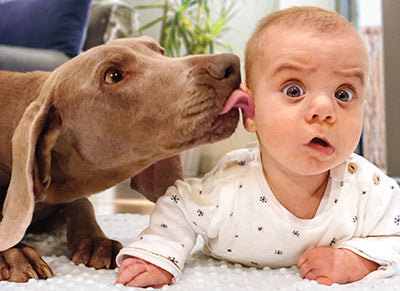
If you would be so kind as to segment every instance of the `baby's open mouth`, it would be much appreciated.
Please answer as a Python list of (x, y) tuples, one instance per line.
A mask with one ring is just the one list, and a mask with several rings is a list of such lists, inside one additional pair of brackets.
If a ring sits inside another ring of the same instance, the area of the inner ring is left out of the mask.
[(326, 140), (316, 137), (315, 137), (309, 142), (308, 146), (312, 149), (327, 156), (331, 155), (334, 151), (334, 149)]
[(311, 141), (311, 143), (317, 144), (322, 146), (325, 147), (329, 146), (329, 144), (325, 141), (323, 139), (317, 138), (313, 138)]

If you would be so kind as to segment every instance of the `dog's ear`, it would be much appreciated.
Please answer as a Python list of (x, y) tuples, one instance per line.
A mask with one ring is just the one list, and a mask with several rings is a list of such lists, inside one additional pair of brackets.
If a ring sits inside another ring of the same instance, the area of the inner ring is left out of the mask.
[(59, 113), (56, 108), (45, 101), (44, 104), (36, 100), (27, 108), (14, 133), (12, 140), (12, 170), (10, 184), (6, 196), (2, 212), (3, 216), (0, 225), (0, 251), (10, 248), (19, 242), (23, 237), (27, 228), (31, 222), (34, 209), (35, 201), (40, 201), (43, 197), (43, 193), (50, 183), (51, 151), (61, 131), (61, 118)]
[(168, 187), (174, 184), (175, 181), (183, 178), (183, 174), (181, 160), (179, 154), (166, 159), (159, 161), (142, 171), (142, 172), (131, 178), (131, 188), (138, 191), (151, 201), (154, 202), (161, 196), (163, 195)]

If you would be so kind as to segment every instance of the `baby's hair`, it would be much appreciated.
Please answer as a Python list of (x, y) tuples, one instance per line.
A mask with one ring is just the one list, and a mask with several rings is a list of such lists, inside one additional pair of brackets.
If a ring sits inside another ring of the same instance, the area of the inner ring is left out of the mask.
[(308, 7), (294, 7), (274, 12), (267, 15), (260, 20), (246, 45), (245, 56), (245, 64), (246, 82), (249, 87), (250, 83), (251, 73), (253, 65), (262, 53), (262, 45), (266, 39), (266, 31), (272, 27), (295, 28), (302, 28), (314, 30), (317, 33), (342, 33), (351, 30), (357, 33), (354, 27), (341, 15), (333, 11), (327, 10), (317, 7)]

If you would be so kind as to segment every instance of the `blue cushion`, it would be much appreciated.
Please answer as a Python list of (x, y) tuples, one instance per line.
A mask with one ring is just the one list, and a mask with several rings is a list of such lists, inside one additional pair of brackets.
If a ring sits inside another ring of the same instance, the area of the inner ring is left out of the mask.
[(37, 48), (51, 49), (61, 51), (72, 57), (77, 55), (80, 50), (86, 22), (89, 12), (90, 0), (22, 0), (0, 1), (0, 43), (10, 45)]

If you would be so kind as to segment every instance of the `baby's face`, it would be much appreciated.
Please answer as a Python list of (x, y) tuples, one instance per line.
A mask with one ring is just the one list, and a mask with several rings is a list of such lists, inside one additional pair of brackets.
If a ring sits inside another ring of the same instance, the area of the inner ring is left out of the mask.
[(356, 34), (345, 36), (320, 35), (302, 30), (276, 30), (268, 32), (268, 41), (264, 41), (263, 50), (253, 69), (253, 80), (250, 92), (255, 102), (255, 118), (247, 121), (246, 129), (257, 133), (264, 163), (279, 167), (291, 172), (302, 175), (313, 175), (322, 173), (341, 163), (355, 150), (362, 131), (363, 107), (368, 71), (368, 57), (360, 39)]

